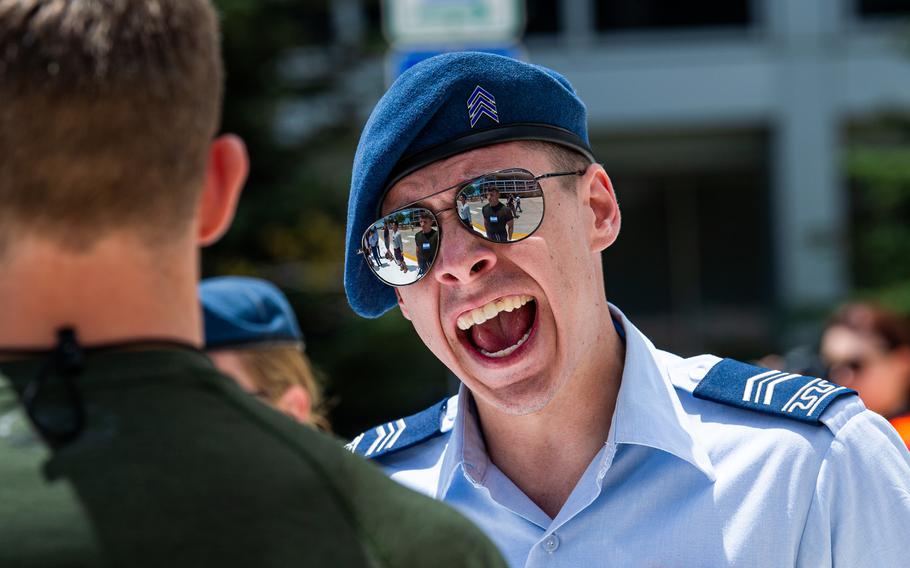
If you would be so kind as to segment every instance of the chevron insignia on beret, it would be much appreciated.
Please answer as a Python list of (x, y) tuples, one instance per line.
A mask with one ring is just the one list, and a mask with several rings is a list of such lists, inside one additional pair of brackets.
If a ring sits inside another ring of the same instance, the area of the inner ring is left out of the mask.
[(820, 417), (828, 405), (842, 395), (855, 394), (855, 391), (820, 378), (762, 368), (730, 359), (724, 359), (713, 367), (703, 378), (693, 392), (694, 397), (728, 405), (780, 416), (815, 424), (820, 423)]
[(467, 105), (471, 128), (473, 129), (482, 116), (486, 116), (499, 124), (499, 117), (495, 97), (481, 86), (477, 85), (468, 100)]
[(447, 411), (450, 399), (444, 399), (430, 408), (413, 415), (383, 424), (360, 434), (344, 447), (351, 452), (372, 459), (402, 450), (444, 433), (451, 427), (451, 421), (447, 419)]

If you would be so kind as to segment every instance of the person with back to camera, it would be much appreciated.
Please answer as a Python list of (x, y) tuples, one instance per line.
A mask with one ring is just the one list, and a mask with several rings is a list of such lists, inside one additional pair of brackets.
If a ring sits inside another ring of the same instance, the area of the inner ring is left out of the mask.
[(469, 522), (431, 500), (404, 489), (347, 452), (333, 439), (275, 413), (247, 396), (203, 355), (202, 320), (197, 297), (199, 247), (218, 240), (230, 223), (248, 168), (244, 144), (233, 135), (217, 136), (222, 84), (216, 12), (207, 0), (0, 0), (0, 249), (0, 567), (313, 566), (502, 566), (494, 546)]
[(254, 278), (234, 276), (224, 276), (203, 280), (198, 289), (203, 311), (205, 346), (206, 353), (220, 371), (234, 379), (242, 389), (301, 423), (313, 425), (325, 431), (331, 430), (323, 408), (322, 392), (311, 364), (304, 350), (303, 336), (293, 310), (284, 294), (270, 282)]
[(385, 225), (382, 230), (383, 234), (383, 239), (385, 246), (385, 257), (392, 262), (393, 258), (390, 246), (390, 229), (388, 225)]
[(851, 303), (841, 307), (832, 315), (827, 324), (820, 343), (820, 354), (824, 363), (828, 366), (830, 378), (857, 391), (867, 408), (887, 418), (910, 448), (910, 324), (905, 317), (868, 303)]
[[(822, 379), (764, 369), (707, 354), (686, 359), (657, 349), (606, 297), (601, 253), (618, 239), (621, 219), (612, 183), (589, 146), (584, 106), (566, 79), (546, 68), (484, 53), (452, 53), (431, 58), (408, 69), (379, 101), (363, 131), (354, 161), (347, 229), (345, 287), (350, 304), (359, 315), (376, 318), (396, 305), (431, 351), (463, 382), (458, 394), (412, 416), (388, 422), (355, 437), (347, 447), (381, 465), (393, 479), (456, 506), (490, 535), (513, 567), (662, 566), (903, 566), (910, 518), (910, 455), (889, 424), (865, 408), (853, 391)], [(355, 254), (367, 230), (391, 215), (415, 215), (425, 211), (436, 217), (439, 250), (428, 272), (392, 286)], [(524, 195), (523, 239), (508, 243), (466, 230), (454, 210), (462, 194), (480, 195), (499, 186)]]

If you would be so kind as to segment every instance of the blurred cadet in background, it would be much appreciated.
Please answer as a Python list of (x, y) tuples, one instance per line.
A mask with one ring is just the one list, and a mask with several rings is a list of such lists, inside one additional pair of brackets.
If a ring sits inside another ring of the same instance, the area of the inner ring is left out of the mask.
[(486, 234), (492, 240), (498, 242), (507, 242), (511, 239), (514, 223), (514, 216), (511, 207), (499, 201), (499, 191), (494, 187), (487, 192), (487, 204), (483, 206), (482, 212)]
[(867, 408), (887, 418), (910, 447), (910, 325), (906, 318), (877, 306), (866, 303), (852, 303), (843, 306), (834, 313), (826, 325), (820, 344), (820, 355), (829, 368), (830, 379), (857, 391)]
[(0, 566), (262, 566), (500, 566), (495, 547), (470, 523), (442, 505), (403, 488), (341, 448), (334, 439), (288, 419), (249, 398), (202, 353), (202, 323), (197, 294), (200, 247), (216, 241), (229, 226), (249, 167), (244, 145), (236, 136), (217, 136), (223, 77), (217, 15), (207, 0), (1, 0), (0, 5), (0, 407)]
[(426, 272), (436, 255), (438, 247), (438, 232), (432, 227), (433, 221), (432, 216), (424, 214), (419, 217), (419, 222), (420, 230), (415, 234), (416, 256), (418, 260), (418, 268), (421, 275)]
[[(606, 298), (601, 254), (619, 236), (620, 214), (611, 181), (589, 147), (585, 107), (565, 78), (548, 69), (489, 54), (453, 53), (424, 60), (401, 75), (375, 108), (363, 132), (355, 159), (348, 213), (345, 289), (355, 312), (375, 318), (397, 305), (430, 350), (463, 382), (458, 394), (412, 416), (387, 422), (354, 438), (348, 448), (381, 464), (393, 479), (456, 506), (491, 535), (512, 566), (898, 566), (906, 563), (906, 528), (910, 523), (910, 454), (887, 422), (865, 408), (853, 391), (819, 378), (775, 371), (709, 355), (685, 359), (659, 350)], [(439, 249), (426, 273), (388, 279), (356, 254), (371, 229), (394, 217), (434, 216)], [(470, 201), (488, 194), (486, 235), (469, 229), (456, 211), (463, 195)], [(507, 216), (495, 211), (499, 190), (522, 195), (523, 214), (502, 227)]]
[(324, 430), (329, 430), (329, 423), (323, 411), (321, 387), (317, 381), (311, 364), (304, 351), (303, 336), (292, 308), (283, 293), (270, 282), (254, 278), (227, 276), (203, 280), (198, 289), (203, 310), (205, 345), (206, 352), (220, 371), (233, 378), (244, 391), (261, 399), (301, 423), (312, 424)]

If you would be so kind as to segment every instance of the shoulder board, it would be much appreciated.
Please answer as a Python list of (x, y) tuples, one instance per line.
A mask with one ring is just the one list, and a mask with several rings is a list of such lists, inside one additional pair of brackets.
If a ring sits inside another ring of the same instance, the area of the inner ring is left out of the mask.
[(457, 396), (439, 402), (431, 407), (413, 415), (383, 424), (360, 434), (344, 447), (351, 452), (371, 459), (399, 451), (440, 435), (451, 429), (457, 404)]
[(828, 405), (838, 397), (849, 394), (855, 394), (855, 391), (820, 378), (767, 369), (747, 364), (731, 359), (723, 359), (711, 368), (693, 391), (695, 397), (728, 405), (816, 424), (821, 423), (820, 417)]

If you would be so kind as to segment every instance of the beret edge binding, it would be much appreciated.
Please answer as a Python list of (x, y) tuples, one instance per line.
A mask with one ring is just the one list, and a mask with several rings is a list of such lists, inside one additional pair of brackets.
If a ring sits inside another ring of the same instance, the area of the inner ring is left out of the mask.
[(401, 159), (393, 169), (379, 197), (377, 205), (377, 215), (379, 215), (382, 201), (392, 187), (404, 177), (438, 161), (472, 150), (501, 143), (517, 141), (531, 141), (552, 142), (580, 152), (592, 162), (596, 162), (592, 149), (585, 141), (572, 132), (564, 128), (544, 123), (513, 123), (468, 134), (421, 151)]

